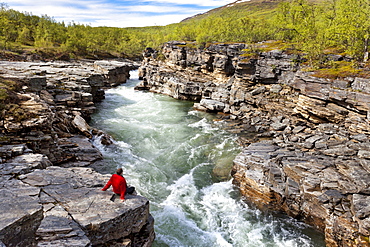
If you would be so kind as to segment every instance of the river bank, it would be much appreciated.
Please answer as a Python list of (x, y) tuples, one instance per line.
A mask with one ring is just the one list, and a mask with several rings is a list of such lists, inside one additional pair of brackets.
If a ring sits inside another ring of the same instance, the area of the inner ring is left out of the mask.
[(124, 167), (127, 181), (135, 186), (139, 193), (150, 200), (152, 214), (155, 220), (156, 239), (152, 247), (186, 247), (190, 246), (207, 247), (247, 247), (280, 246), (289, 247), (300, 246), (321, 247), (325, 246), (322, 234), (303, 223), (285, 216), (260, 211), (253, 206), (244, 202), (236, 186), (232, 184), (230, 172), (235, 157), (242, 149), (237, 143), (238, 135), (226, 130), (233, 128), (232, 123), (222, 120), (219, 115), (193, 109), (193, 102), (174, 99), (165, 95), (135, 90), (134, 87), (140, 82), (133, 71), (128, 82), (118, 87), (106, 91), (106, 99), (97, 105), (97, 112), (92, 117), (91, 125), (108, 132), (114, 137), (115, 145), (103, 146), (98, 139), (94, 142), (104, 156), (104, 162), (96, 162), (94, 168), (104, 174), (116, 166)]
[(139, 66), (131, 61), (115, 61), (37, 62), (18, 62), (0, 61), (1, 81), (2, 119), (0, 145), (1, 165), (0, 189), (1, 201), (0, 244), (7, 246), (85, 246), (105, 245), (112, 246), (118, 244), (122, 246), (150, 246), (154, 239), (153, 219), (149, 212), (149, 200), (140, 196), (133, 196), (127, 199), (125, 203), (113, 202), (109, 200), (111, 193), (100, 191), (110, 176), (100, 174), (87, 166), (102, 159), (102, 154), (91, 142), (92, 136), (99, 136), (105, 144), (111, 143), (110, 137), (100, 130), (91, 128), (87, 123), (95, 109), (95, 104), (104, 98), (104, 90), (124, 83), (129, 77), (129, 71)]
[[(255, 131), (258, 138), (245, 138), (241, 140), (245, 148), (235, 159), (232, 171), (234, 182), (249, 201), (260, 207), (285, 212), (292, 217), (305, 221), (325, 233), (327, 246), (369, 246), (370, 219), (369, 200), (370, 171), (369, 166), (369, 98), (369, 79), (355, 77), (332, 80), (314, 77), (312, 73), (301, 70), (304, 65), (301, 57), (276, 50), (261, 52), (257, 58), (247, 59), (243, 52), (246, 44), (214, 44), (203, 50), (192, 48), (181, 42), (168, 42), (161, 51), (165, 59), (150, 49), (144, 54), (145, 58), (140, 69), (143, 81), (137, 88), (168, 95), (178, 99), (197, 100), (196, 109), (226, 114), (227, 118), (234, 119), (240, 127), (233, 130), (238, 132)], [(330, 59), (345, 59), (338, 56)]]
[[(224, 119), (231, 120), (231, 131), (243, 134), (239, 141), (244, 148), (236, 158), (232, 169), (233, 181), (248, 200), (259, 207), (285, 212), (289, 215), (312, 225), (324, 233), (328, 246), (369, 246), (369, 240), (369, 140), (369, 80), (365, 78), (346, 78), (334, 80), (319, 78), (301, 70), (300, 58), (277, 50), (261, 53), (259, 59), (246, 59), (242, 54), (245, 44), (216, 44), (205, 50), (188, 49), (184, 43), (172, 42), (165, 45), (163, 53), (166, 60), (156, 59), (156, 54), (148, 52), (140, 69), (143, 82), (136, 88), (169, 95), (177, 99), (189, 99), (198, 102), (193, 106), (199, 110), (222, 113)], [(2, 108), (1, 157), (2, 174), (1, 179), (4, 211), (0, 239), (6, 245), (42, 245), (50, 242), (61, 244), (79, 243), (86, 246), (108, 242), (113, 245), (117, 241), (133, 245), (151, 244), (154, 238), (153, 221), (148, 211), (148, 200), (137, 196), (134, 204), (127, 207), (119, 205), (119, 215), (112, 214), (115, 207), (104, 207), (104, 216), (98, 213), (108, 196), (98, 190), (110, 176), (97, 173), (86, 167), (102, 158), (102, 154), (91, 142), (92, 136), (99, 136), (106, 145), (112, 141), (104, 132), (91, 128), (87, 123), (95, 109), (95, 103), (104, 99), (104, 89), (120, 84), (127, 79), (131, 65), (101, 61), (94, 64), (82, 63), (18, 63), (2, 62), (2, 91), (8, 94), (8, 108)], [(139, 217), (137, 227), (126, 231), (121, 216), (126, 214), (128, 210)], [(123, 235), (114, 235), (115, 229), (104, 226), (118, 223), (122, 228)], [(108, 239), (92, 236), (111, 236)], [(60, 221), (65, 223), (61, 228)]]

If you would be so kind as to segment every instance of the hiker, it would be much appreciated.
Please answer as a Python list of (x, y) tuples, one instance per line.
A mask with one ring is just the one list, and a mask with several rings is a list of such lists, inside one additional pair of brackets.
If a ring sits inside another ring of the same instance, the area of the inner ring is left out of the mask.
[(115, 196), (117, 195), (120, 196), (121, 201), (123, 202), (125, 199), (125, 195), (127, 194), (131, 194), (134, 192), (135, 188), (133, 187), (127, 187), (127, 184), (125, 178), (121, 175), (123, 174), (123, 170), (122, 168), (118, 168), (116, 171), (116, 174), (113, 174), (107, 183), (102, 190), (102, 191), (106, 191), (112, 184), (114, 194), (111, 198), (110, 200), (113, 201), (115, 200)]

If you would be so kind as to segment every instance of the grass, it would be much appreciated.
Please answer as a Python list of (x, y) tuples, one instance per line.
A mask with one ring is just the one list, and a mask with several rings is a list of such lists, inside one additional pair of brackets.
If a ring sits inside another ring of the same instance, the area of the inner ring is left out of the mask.
[(279, 40), (268, 40), (270, 41), (266, 41), (257, 43), (253, 43), (247, 44), (248, 48), (243, 50), (243, 52), (240, 56), (245, 58), (241, 61), (243, 62), (247, 62), (251, 59), (256, 59), (259, 57), (260, 53), (273, 51), (274, 50), (280, 50), (287, 54), (301, 54), (303, 53), (299, 50), (295, 48), (296, 43), (283, 42), (285, 41)]
[(19, 83), (16, 81), (11, 80), (7, 80), (3, 78), (0, 77), (0, 110), (7, 110), (9, 109), (9, 105), (10, 103), (14, 103), (16, 102), (16, 98), (12, 96), (14, 96), (14, 91), (17, 91), (19, 88)]
[(271, 14), (282, 0), (255, 0), (236, 4), (231, 4), (211, 10), (203, 14), (198, 15), (187, 19), (187, 21), (201, 20), (206, 18), (211, 15), (218, 17), (228, 17), (232, 16), (235, 18), (239, 18), (247, 16), (255, 18), (267, 16), (270, 16)]
[(17, 83), (15, 81), (3, 79), (4, 78), (0, 78), (0, 102), (3, 102), (7, 100), (9, 96), (9, 91), (12, 91), (16, 89)]
[(365, 67), (359, 67), (355, 64), (351, 62), (345, 61), (331, 61), (331, 62), (325, 65), (321, 68), (314, 70), (313, 76), (321, 78), (334, 79), (344, 78), (349, 77), (355, 77), (370, 78), (370, 72), (369, 68)]

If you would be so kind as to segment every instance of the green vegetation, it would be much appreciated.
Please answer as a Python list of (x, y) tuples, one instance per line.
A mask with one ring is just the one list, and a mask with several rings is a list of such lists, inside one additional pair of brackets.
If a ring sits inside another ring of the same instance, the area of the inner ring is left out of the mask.
[[(15, 80), (5, 79), (0, 76), (0, 122), (6, 118), (11, 118), (17, 122), (32, 118), (38, 116), (34, 113), (26, 110), (20, 105), (22, 98), (15, 92), (19, 91), (22, 85), (22, 82)], [(0, 143), (3, 139), (0, 135)]]
[[(370, 0), (291, 0), (287, 1), (279, 0), (250, 0), (252, 1), (225, 6), (194, 17), (182, 22), (165, 26), (155, 26), (140, 28), (129, 28), (95, 27), (73, 23), (66, 24), (57, 22), (52, 18), (45, 15), (41, 17), (19, 12), (8, 8), (6, 4), (0, 4), (0, 50), (31, 54), (36, 53), (56, 58), (66, 55), (70, 57), (85, 57), (90, 58), (106, 56), (127, 57), (131, 58), (138, 57), (145, 47), (159, 48), (163, 43), (172, 40), (191, 41), (197, 43), (196, 47), (204, 47), (207, 43), (216, 42), (243, 42), (251, 44), (266, 40), (279, 40), (280, 44), (284, 44), (283, 49), (306, 54), (309, 65), (319, 68), (325, 62), (324, 55), (329, 52), (348, 56), (359, 62), (367, 61), (370, 32)], [(258, 49), (245, 52), (253, 55)]]
[(17, 106), (18, 99), (15, 95), (14, 91), (19, 90), (20, 85), (21, 84), (16, 81), (8, 80), (6, 80), (0, 77), (0, 119), (3, 119), (7, 112), (11, 112), (17, 108), (19, 108), (18, 104)]
[(245, 52), (240, 56), (245, 57), (245, 62), (249, 61), (251, 59), (257, 59), (260, 53), (263, 52), (268, 52), (274, 50), (283, 50), (285, 53), (290, 54), (298, 54), (302, 55), (302, 52), (296, 48), (296, 44), (291, 42), (285, 42), (281, 40), (268, 40), (270, 41), (266, 41), (257, 43), (251, 43), (247, 44), (249, 48), (242, 50)]
[(17, 85), (16, 81), (6, 80), (0, 77), (0, 103), (2, 103), (6, 101), (8, 99), (9, 95), (8, 91), (14, 91), (16, 89)]
[(328, 61), (328, 62), (324, 64), (319, 68), (307, 68), (310, 70), (314, 72), (312, 76), (323, 78), (331, 79), (351, 77), (356, 77), (356, 76), (364, 78), (370, 78), (370, 68), (368, 63), (367, 63), (360, 65), (357, 62), (353, 61), (350, 62), (346, 61)]
[(357, 70), (352, 62), (340, 61), (334, 61), (329, 64), (328, 66), (327, 64), (325, 68), (316, 69), (314, 74), (313, 75), (317, 77), (332, 79), (335, 79), (339, 77), (343, 78), (348, 77), (352, 77), (357, 75), (359, 76), (360, 75), (364, 77), (368, 77), (368, 73), (367, 75), (364, 70), (358, 69)]

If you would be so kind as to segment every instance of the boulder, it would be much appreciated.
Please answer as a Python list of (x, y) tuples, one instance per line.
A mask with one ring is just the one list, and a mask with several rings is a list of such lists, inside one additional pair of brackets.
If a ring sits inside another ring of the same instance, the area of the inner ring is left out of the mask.
[(77, 114), (73, 120), (72, 123), (79, 131), (89, 138), (92, 138), (92, 136), (90, 132), (91, 127), (87, 124), (84, 118), (82, 118), (80, 114)]

